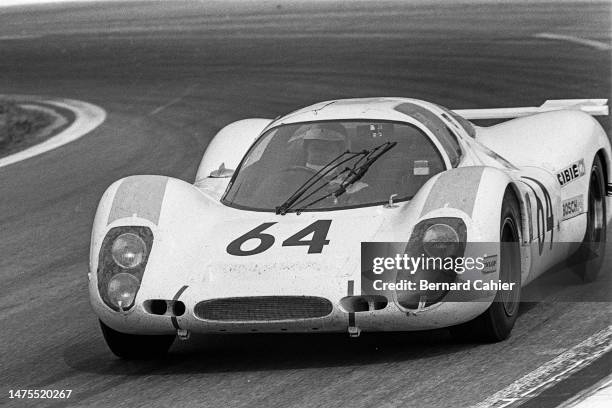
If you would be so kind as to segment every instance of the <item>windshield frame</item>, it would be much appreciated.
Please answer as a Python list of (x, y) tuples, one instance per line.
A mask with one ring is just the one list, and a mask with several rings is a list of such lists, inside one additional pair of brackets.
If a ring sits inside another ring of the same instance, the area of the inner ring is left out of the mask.
[[(276, 208), (265, 209), (246, 206), (228, 201), (226, 198), (244, 163), (263, 137), (280, 127), (290, 125), (302, 125), (319, 123), (340, 122), (390, 123), (414, 127), (424, 134), (431, 145), (440, 157), (443, 168), (442, 172), (450, 169), (451, 164), (446, 152), (442, 147), (439, 141), (426, 126), (417, 121), (413, 122), (410, 121), (368, 118), (336, 118), (334, 119), (291, 122), (281, 122), (265, 128), (262, 132), (254, 141), (243, 156), (239, 164), (233, 174), (220, 200), (221, 203), (229, 207), (247, 211), (276, 213)], [(300, 212), (324, 212), (335, 211), (359, 208), (364, 208), (383, 205), (389, 203), (388, 199), (379, 202), (365, 203), (328, 208), (307, 208)], [(410, 201), (414, 196), (394, 199), (394, 203)]]

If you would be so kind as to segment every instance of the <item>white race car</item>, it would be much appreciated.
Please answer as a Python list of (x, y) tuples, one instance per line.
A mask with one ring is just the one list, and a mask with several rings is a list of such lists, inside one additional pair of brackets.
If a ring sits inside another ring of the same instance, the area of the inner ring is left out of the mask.
[[(176, 337), (186, 339), (191, 332), (220, 333), (347, 332), (354, 337), (363, 331), (406, 331), (448, 327), (459, 336), (469, 334), (482, 341), (500, 341), (508, 336), (515, 322), (522, 287), (554, 265), (572, 256), (582, 262), (575, 267), (585, 280), (595, 280), (603, 258), (608, 214), (606, 210), (612, 172), (610, 143), (604, 130), (591, 115), (608, 115), (607, 100), (554, 100), (537, 107), (453, 111), (426, 101), (402, 98), (328, 100), (274, 119), (246, 119), (228, 125), (214, 137), (203, 156), (194, 184), (168, 177), (152, 175), (126, 177), (112, 184), (102, 196), (94, 221), (90, 252), (89, 294), (107, 344), (116, 355), (125, 358), (142, 358), (166, 353)], [(369, 291), (373, 269), (362, 265), (363, 257), (376, 254), (376, 243), (399, 243), (415, 255), (463, 257), (479, 244), (488, 245), (483, 268), (461, 274), (428, 270), (427, 279), (433, 286), (404, 291), (390, 284), (424, 278), (421, 270), (395, 274), (380, 293)], [(468, 290), (457, 296), (459, 289), (437, 285), (480, 281), (510, 284), (510, 289)], [(477, 127), (468, 120), (515, 118), (491, 127)], [(361, 247), (374, 243), (366, 256)]]

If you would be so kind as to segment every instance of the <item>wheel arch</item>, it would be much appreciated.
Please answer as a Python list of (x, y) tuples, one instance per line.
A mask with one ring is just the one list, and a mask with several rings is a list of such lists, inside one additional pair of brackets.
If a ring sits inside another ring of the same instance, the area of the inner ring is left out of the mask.
[(607, 187), (609, 182), (611, 176), (609, 172), (611, 169), (611, 160), (609, 152), (607, 152), (604, 148), (600, 148), (596, 153), (595, 157), (599, 157), (601, 162), (603, 166), (604, 182)]
[(480, 187), (482, 191), (481, 204), (475, 209), (474, 216), (474, 221), (476, 225), (487, 225), (491, 226), (495, 225), (495, 235), (489, 235), (489, 240), (500, 240), (500, 220), (504, 197), (509, 190), (517, 202), (519, 209), (518, 220), (515, 220), (519, 226), (518, 231), (521, 256), (521, 278), (522, 282), (526, 282), (531, 272), (531, 255), (529, 250), (529, 246), (524, 244), (530, 240), (530, 231), (531, 205), (529, 202), (530, 198), (521, 182), (512, 178), (507, 172), (497, 168), (487, 167), (484, 172)]
[[(596, 152), (595, 157), (599, 157), (601, 164), (602, 162), (603, 169), (604, 183), (605, 189), (604, 193), (606, 202), (606, 209), (610, 209), (612, 205), (612, 184), (609, 183), (612, 178), (610, 171), (612, 171), (612, 166), (610, 154), (610, 151), (602, 147)], [(606, 222), (609, 223), (612, 221), (612, 212), (608, 210), (606, 216)]]
[(508, 184), (505, 191), (510, 190), (513, 194), (519, 206), (520, 212), (519, 217), (521, 218), (518, 220), (520, 225), (519, 234), (519, 240), (521, 244), (525, 242), (526, 238), (528, 241), (529, 233), (529, 213), (528, 204), (524, 197), (525, 197), (520, 188), (517, 182), (512, 180)]

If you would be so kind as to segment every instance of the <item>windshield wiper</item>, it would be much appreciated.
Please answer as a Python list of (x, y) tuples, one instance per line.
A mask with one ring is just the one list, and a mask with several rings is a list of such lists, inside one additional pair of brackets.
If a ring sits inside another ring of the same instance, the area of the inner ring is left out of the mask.
[(350, 186), (361, 179), (369, 169), (372, 164), (388, 151), (397, 145), (397, 142), (386, 142), (375, 147), (369, 151), (365, 158), (365, 163), (358, 165), (359, 161), (351, 168), (344, 169), (350, 173), (343, 179), (338, 188), (328, 194), (310, 202), (295, 211), (299, 215), (301, 211), (321, 201), (330, 197), (336, 198), (345, 193)]
[[(347, 150), (336, 157), (317, 171), (299, 187), (296, 190), (288, 199), (279, 206), (276, 207), (276, 214), (285, 215), (292, 206), (313, 186), (327, 175), (343, 164), (359, 156), (364, 156), (370, 153), (369, 151), (365, 150), (361, 152), (351, 152)], [(336, 163), (334, 163), (346, 155), (351, 156), (349, 157)], [(314, 191), (320, 191), (320, 188)]]

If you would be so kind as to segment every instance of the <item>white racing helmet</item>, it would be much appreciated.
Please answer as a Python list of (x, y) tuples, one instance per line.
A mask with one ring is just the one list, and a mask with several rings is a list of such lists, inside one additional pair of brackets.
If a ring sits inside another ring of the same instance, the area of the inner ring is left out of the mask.
[(300, 139), (304, 141), (304, 142), (316, 140), (341, 143), (345, 149), (347, 142), (346, 130), (340, 123), (320, 123), (316, 124), (313, 124), (305, 125), (298, 129), (290, 140), (289, 142)]

